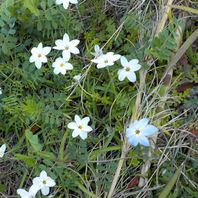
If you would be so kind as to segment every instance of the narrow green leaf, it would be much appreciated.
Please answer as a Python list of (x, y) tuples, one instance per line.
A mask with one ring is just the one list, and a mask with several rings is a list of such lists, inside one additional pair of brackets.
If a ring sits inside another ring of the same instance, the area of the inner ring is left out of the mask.
[(198, 9), (195, 9), (190, 7), (177, 5), (173, 5), (170, 7), (182, 10), (193, 13), (194, 14), (198, 15)]
[(166, 198), (169, 194), (173, 188), (175, 184), (181, 173), (182, 167), (182, 166), (179, 168), (178, 169), (168, 183), (160, 194), (158, 198)]
[(25, 132), (26, 139), (27, 139), (34, 150), (35, 151), (37, 152), (42, 150), (42, 147), (38, 140), (38, 136), (37, 135), (33, 135), (31, 131), (27, 129)]
[(27, 166), (32, 167), (34, 166), (35, 162), (36, 161), (32, 158), (28, 156), (20, 154), (15, 154), (15, 158), (16, 160), (20, 160), (24, 161)]

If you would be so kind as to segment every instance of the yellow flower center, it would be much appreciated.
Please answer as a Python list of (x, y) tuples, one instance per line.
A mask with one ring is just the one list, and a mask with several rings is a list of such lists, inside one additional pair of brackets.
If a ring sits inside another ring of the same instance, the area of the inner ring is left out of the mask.
[(136, 130), (135, 133), (137, 135), (141, 134), (140, 133), (140, 130)]
[(47, 184), (46, 180), (43, 180), (42, 182), (45, 186)]
[(105, 60), (104, 63), (107, 64), (108, 62), (108, 60)]
[(129, 69), (131, 68), (127, 67), (124, 69), (128, 72), (131, 70)]
[(39, 53), (38, 56), (38, 58), (41, 58), (42, 56), (43, 55)]
[(78, 128), (81, 129), (84, 127), (81, 125), (79, 125)]
[(64, 67), (64, 64), (62, 63), (61, 62), (60, 67)]
[(67, 46), (66, 45), (65, 50), (69, 50), (69, 47)]

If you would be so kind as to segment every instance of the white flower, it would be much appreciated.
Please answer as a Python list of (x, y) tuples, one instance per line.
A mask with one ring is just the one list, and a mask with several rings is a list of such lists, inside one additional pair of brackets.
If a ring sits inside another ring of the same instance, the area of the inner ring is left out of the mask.
[(70, 122), (67, 126), (69, 127), (67, 128), (73, 129), (72, 137), (74, 138), (78, 136), (79, 135), (84, 141), (87, 137), (87, 133), (93, 130), (89, 125), (88, 127), (88, 121), (89, 123), (90, 119), (89, 117), (86, 117), (82, 119), (77, 115), (75, 115), (75, 122)]
[(0, 88), (0, 96), (2, 93), (2, 88)]
[(33, 47), (31, 50), (32, 55), (29, 60), (31, 64), (32, 63), (35, 62), (35, 66), (39, 69), (41, 68), (42, 64), (42, 63), (46, 63), (47, 61), (46, 55), (50, 53), (51, 49), (51, 47), (43, 47), (43, 44), (41, 43), (39, 43), (38, 47)]
[(136, 59), (133, 59), (128, 62), (128, 61), (123, 55), (120, 60), (123, 67), (124, 67), (123, 69), (119, 69), (118, 72), (118, 78), (121, 82), (122, 81), (127, 77), (130, 82), (135, 82), (136, 80), (136, 75), (134, 71), (138, 71), (141, 67), (142, 66), (137, 63), (140, 62)]
[(128, 139), (129, 144), (134, 145), (132, 146), (137, 146), (138, 144), (139, 143), (145, 146), (149, 146), (150, 145), (149, 141), (147, 137), (152, 135), (158, 131), (158, 130), (155, 126), (151, 125), (148, 124), (149, 120), (150, 119), (144, 118), (140, 120), (136, 120), (132, 123), (129, 126), (126, 130), (126, 136)]
[(71, 70), (73, 69), (73, 65), (64, 60), (63, 58), (59, 57), (59, 59), (58, 57), (52, 65), (53, 68), (54, 66), (54, 73), (57, 74), (61, 73), (61, 74), (65, 75), (67, 70)]
[(48, 195), (49, 193), (49, 187), (52, 187), (56, 185), (55, 181), (53, 179), (46, 175), (48, 174), (43, 170), (43, 172), (42, 170), (39, 177), (35, 177), (33, 180), (33, 184), (36, 188), (41, 189), (42, 194), (44, 195)]
[(79, 43), (80, 41), (76, 39), (70, 41), (69, 37), (67, 33), (65, 33), (63, 37), (63, 40), (58, 39), (58, 40), (55, 41), (56, 46), (54, 47), (53, 48), (57, 50), (61, 50), (62, 52), (63, 59), (67, 61), (70, 59), (71, 55), (71, 53), (75, 54), (79, 54), (80, 52), (78, 48), (76, 47)]
[(70, 2), (72, 4), (77, 4), (78, 2), (78, 0), (56, 0), (56, 4), (58, 5), (63, 4), (63, 6), (66, 10), (68, 7)]
[(95, 52), (94, 53), (90, 53), (95, 56), (95, 59), (102, 55), (103, 55), (102, 49), (98, 46), (100, 45), (95, 45), (94, 48)]
[(3, 144), (0, 148), (0, 157), (1, 159), (4, 155), (6, 150), (6, 144)]
[(115, 53), (115, 56), (113, 52), (109, 52), (106, 54), (104, 54), (92, 60), (91, 61), (95, 63), (97, 63), (97, 68), (103, 68), (105, 67), (114, 65), (114, 62), (118, 60), (120, 57), (120, 55), (116, 54)]
[(81, 78), (82, 78), (81, 74), (77, 74), (79, 75), (75, 75), (73, 78), (76, 82), (80, 82)]
[(21, 198), (35, 198), (36, 195), (39, 190), (40, 190), (37, 186), (33, 185), (32, 185), (29, 190), (30, 191), (27, 191), (23, 189), (17, 189), (17, 194), (19, 194)]

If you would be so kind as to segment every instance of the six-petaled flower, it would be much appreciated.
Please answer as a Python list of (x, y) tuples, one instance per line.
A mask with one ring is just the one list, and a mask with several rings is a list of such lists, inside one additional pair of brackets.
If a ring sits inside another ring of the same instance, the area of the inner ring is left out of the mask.
[(36, 188), (40, 189), (43, 195), (48, 195), (49, 193), (50, 187), (52, 187), (56, 185), (55, 181), (50, 177), (47, 175), (46, 171), (42, 170), (44, 171), (41, 171), (40, 176), (33, 179), (33, 184), (35, 187)]
[(140, 62), (136, 59), (133, 59), (129, 61), (123, 56), (122, 56), (120, 60), (121, 62), (121, 66), (122, 64), (123, 68), (118, 70), (118, 78), (121, 82), (122, 81), (127, 77), (130, 82), (135, 82), (136, 80), (136, 76), (135, 71), (138, 71), (141, 67), (140, 63), (139, 65), (138, 63)]
[(54, 66), (54, 73), (57, 74), (61, 73), (61, 74), (65, 75), (67, 70), (71, 70), (73, 69), (73, 65), (63, 59), (64, 58), (59, 57), (59, 59), (58, 57), (52, 65), (53, 68)]
[(79, 54), (80, 52), (78, 48), (76, 47), (79, 43), (80, 41), (76, 39), (70, 41), (69, 37), (67, 33), (65, 33), (62, 40), (60, 39), (56, 40), (55, 42), (56, 46), (52, 48), (54, 48), (54, 49), (62, 51), (62, 55), (64, 60), (68, 61), (70, 59), (71, 55), (71, 53), (75, 54)]
[(31, 56), (29, 60), (31, 64), (32, 63), (35, 62), (35, 66), (39, 69), (41, 68), (42, 64), (43, 63), (47, 63), (47, 59), (46, 55), (50, 53), (51, 49), (51, 47), (43, 47), (43, 44), (41, 43), (39, 43), (38, 47), (33, 47), (31, 50), (32, 55)]
[(74, 117), (75, 122), (71, 122), (68, 124), (68, 128), (73, 129), (72, 136), (74, 138), (78, 136), (80, 136), (84, 141), (87, 137), (87, 133), (93, 130), (89, 125), (88, 127), (88, 124), (90, 120), (90, 118), (88, 117), (86, 117), (82, 119), (77, 115), (75, 115), (75, 119)]
[(138, 143), (144, 146), (149, 146), (150, 144), (148, 138), (150, 136), (151, 136), (158, 131), (158, 128), (152, 125), (148, 124), (149, 120), (150, 119), (144, 118), (140, 120), (135, 120), (134, 122), (130, 123), (129, 127), (126, 130), (126, 136), (128, 140), (128, 143), (132, 145), (133, 146), (137, 146), (138, 144)]
[(100, 55), (100, 56), (96, 58), (91, 60), (93, 62), (97, 64), (97, 67), (98, 69), (107, 67), (108, 66), (113, 66), (115, 62), (116, 61), (120, 59), (120, 55), (116, 54), (112, 53), (114, 52), (109, 52), (106, 54)]

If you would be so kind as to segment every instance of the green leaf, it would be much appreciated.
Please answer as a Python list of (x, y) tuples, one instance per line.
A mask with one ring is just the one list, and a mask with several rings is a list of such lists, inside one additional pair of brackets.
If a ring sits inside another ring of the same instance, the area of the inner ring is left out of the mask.
[(35, 152), (36, 151), (37, 152), (42, 150), (42, 147), (38, 140), (38, 136), (37, 135), (33, 135), (31, 131), (27, 129), (25, 132), (25, 135), (27, 139), (31, 145)]
[(181, 173), (182, 167), (181, 165), (179, 169), (178, 167), (178, 169), (170, 180), (166, 186), (160, 194), (158, 198), (166, 198), (169, 194), (173, 188), (175, 184)]
[(39, 11), (37, 7), (37, 1), (33, 0), (23, 0), (23, 4), (25, 8), (27, 8), (30, 12), (36, 16), (39, 16)]
[(15, 158), (16, 160), (20, 160), (24, 161), (27, 166), (32, 167), (35, 165), (35, 160), (32, 158), (28, 156), (20, 154), (15, 154)]

